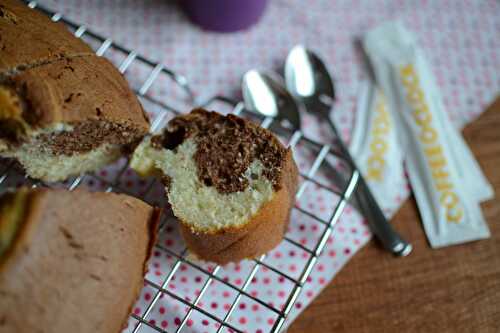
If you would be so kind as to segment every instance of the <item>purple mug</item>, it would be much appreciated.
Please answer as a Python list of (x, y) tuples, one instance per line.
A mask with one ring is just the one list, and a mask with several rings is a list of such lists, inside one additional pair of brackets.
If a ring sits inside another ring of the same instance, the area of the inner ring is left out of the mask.
[(221, 32), (232, 32), (245, 29), (256, 23), (264, 13), (268, 0), (181, 0), (180, 3), (190, 20), (202, 27), (203, 29)]

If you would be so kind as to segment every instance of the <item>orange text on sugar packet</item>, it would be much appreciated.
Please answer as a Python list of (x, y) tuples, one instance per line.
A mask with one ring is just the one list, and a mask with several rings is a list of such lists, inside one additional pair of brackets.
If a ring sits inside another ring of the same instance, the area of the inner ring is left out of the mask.
[(388, 148), (387, 137), (391, 129), (391, 121), (386, 106), (383, 94), (382, 94), (377, 91), (377, 95), (374, 113), (373, 126), (371, 133), (371, 140), (369, 145), (370, 153), (367, 162), (368, 167), (367, 170), (367, 180), (376, 181), (383, 181), (383, 173), (386, 163), (386, 155)]
[(446, 208), (446, 217), (448, 222), (459, 223), (463, 217), (463, 209), (460, 204), (459, 198), (456, 192), (448, 170), (448, 163), (445, 157), (442, 146), (439, 141), (439, 135), (436, 129), (432, 125), (432, 114), (426, 101), (423, 90), (421, 89), (419, 79), (412, 64), (408, 64), (400, 67), (400, 71), (402, 82), (406, 90), (407, 101), (413, 109), (412, 114), (416, 124), (420, 128), (419, 139), (424, 147), (424, 153), (431, 171), (435, 186), (440, 195), (440, 204)]

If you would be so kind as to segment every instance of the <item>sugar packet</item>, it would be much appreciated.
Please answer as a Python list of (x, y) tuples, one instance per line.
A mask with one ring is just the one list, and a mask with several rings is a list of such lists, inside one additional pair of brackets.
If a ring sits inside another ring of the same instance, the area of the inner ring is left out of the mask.
[(355, 160), (379, 206), (385, 211), (395, 211), (399, 204), (396, 198), (399, 192), (394, 189), (398, 189), (406, 184), (403, 165), (403, 153), (398, 141), (393, 116), (389, 111), (384, 95), (371, 79), (362, 81), (358, 96), (355, 121), (349, 148), (351, 155)]
[(377, 84), (381, 87), (397, 125), (398, 139), (402, 147), (411, 185), (417, 202), (426, 234), (432, 247), (440, 247), (489, 237), (490, 233), (479, 206), (479, 201), (492, 197), (493, 191), (465, 143), (451, 124), (445, 113), (444, 104), (427, 62), (413, 35), (406, 30), (399, 22), (390, 22), (370, 31), (363, 40), (363, 45), (374, 71)]

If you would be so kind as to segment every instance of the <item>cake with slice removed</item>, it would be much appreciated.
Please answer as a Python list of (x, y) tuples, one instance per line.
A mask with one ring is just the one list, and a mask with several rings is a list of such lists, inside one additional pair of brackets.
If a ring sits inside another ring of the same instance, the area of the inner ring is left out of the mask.
[(94, 54), (91, 48), (68, 31), (62, 24), (53, 22), (47, 17), (19, 1), (3, 0), (0, 4), (0, 157), (16, 158), (31, 177), (47, 181), (59, 181), (75, 175), (96, 170), (116, 160), (134, 148), (149, 131), (149, 122), (137, 98), (128, 85), (125, 79), (109, 61)]
[(275, 247), (282, 239), (287, 227), (297, 185), (298, 172), (290, 149), (286, 149), (271, 132), (234, 115), (225, 116), (201, 109), (195, 109), (191, 113), (172, 119), (162, 134), (148, 137), (136, 148), (130, 165), (141, 175), (156, 174), (164, 181), (168, 198), (174, 214), (180, 221), (182, 234), (191, 252), (200, 259), (223, 264), (261, 255)]
[(64, 180), (70, 176), (98, 169), (118, 159), (125, 151), (130, 150), (148, 133), (149, 123), (136, 97), (130, 89), (124, 79), (107, 59), (96, 57), (80, 57), (58, 61), (24, 71), (0, 82), (0, 156), (16, 158), (31, 177), (48, 181)]
[(157, 230), (159, 211), (139, 200), (128, 196), (111, 193), (92, 193), (80, 190), (72, 192), (61, 190), (38, 189), (32, 190), (24, 188), (0, 196), (0, 332), (26, 333), (30, 332), (79, 333), (95, 332), (106, 333), (118, 333), (123, 328), (142, 287), (147, 261), (151, 254)]

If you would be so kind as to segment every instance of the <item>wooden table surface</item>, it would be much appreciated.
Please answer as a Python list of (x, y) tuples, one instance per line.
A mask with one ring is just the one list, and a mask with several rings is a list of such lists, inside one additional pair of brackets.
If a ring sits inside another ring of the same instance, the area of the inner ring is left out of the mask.
[(490, 108), (464, 130), (464, 136), (482, 167), (486, 175), (495, 188), (496, 198), (482, 205), (484, 215), (489, 225), (492, 235), (491, 239), (435, 250), (430, 249), (422, 228), (414, 199), (408, 199), (391, 222), (414, 246), (413, 254), (405, 258), (395, 258), (383, 251), (373, 240), (355, 256), (320, 295), (291, 326), (288, 333), (319, 332), (500, 332), (500, 97)]

